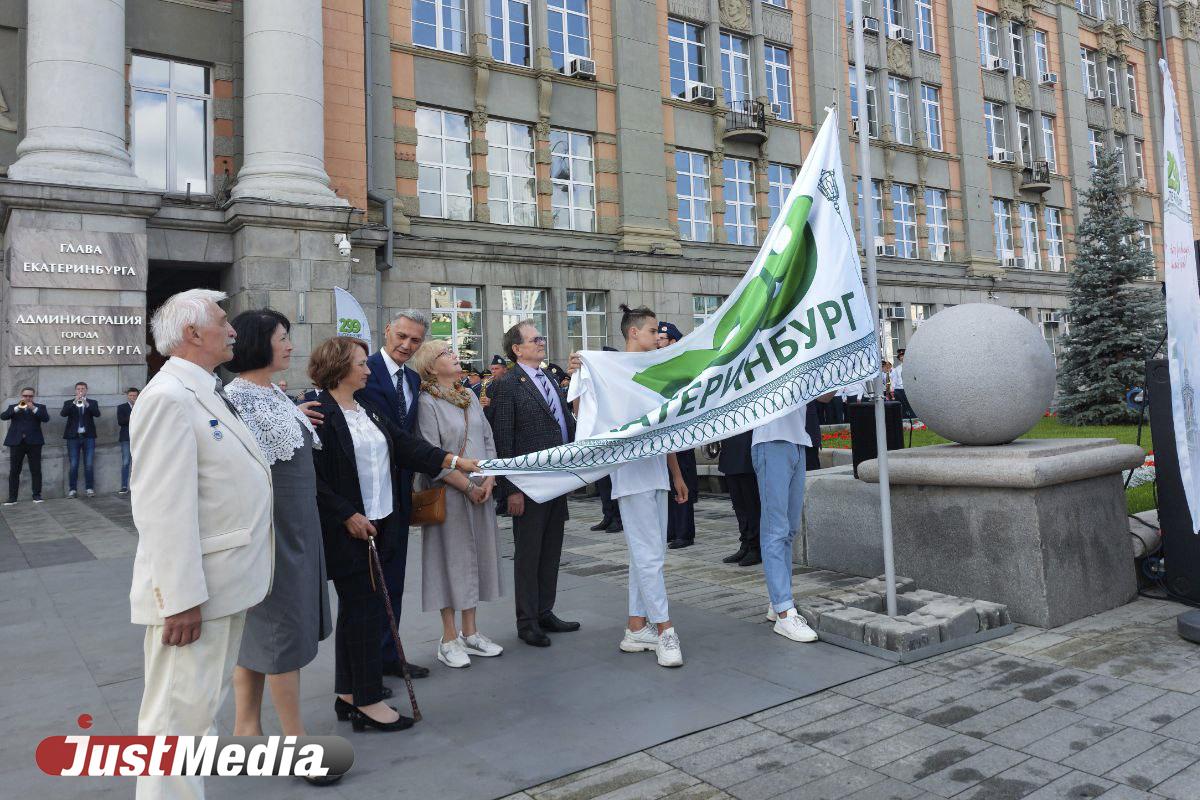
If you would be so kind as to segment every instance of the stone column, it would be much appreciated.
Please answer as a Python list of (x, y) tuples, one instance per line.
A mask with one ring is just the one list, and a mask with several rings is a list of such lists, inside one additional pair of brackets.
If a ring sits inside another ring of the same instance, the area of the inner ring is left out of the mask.
[(40, 0), (28, 4), (26, 135), (17, 148), (18, 159), (8, 170), (13, 180), (112, 188), (144, 188), (144, 183), (135, 176), (125, 142), (125, 0), (94, 2), (83, 0)]
[(263, 199), (305, 205), (348, 205), (331, 191), (324, 167), (324, 91), (322, 9), (321, 0), (257, 0), (244, 4), (243, 38), (244, 46), (244, 162), (232, 193), (235, 199)]

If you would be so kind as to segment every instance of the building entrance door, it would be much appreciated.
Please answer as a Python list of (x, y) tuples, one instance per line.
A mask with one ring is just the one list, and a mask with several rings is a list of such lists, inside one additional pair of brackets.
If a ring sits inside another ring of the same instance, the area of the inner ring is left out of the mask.
[(158, 309), (169, 297), (185, 290), (199, 288), (220, 290), (226, 266), (221, 265), (200, 265), (187, 263), (151, 261), (148, 269), (146, 300), (147, 383), (167, 359), (155, 350), (149, 322)]

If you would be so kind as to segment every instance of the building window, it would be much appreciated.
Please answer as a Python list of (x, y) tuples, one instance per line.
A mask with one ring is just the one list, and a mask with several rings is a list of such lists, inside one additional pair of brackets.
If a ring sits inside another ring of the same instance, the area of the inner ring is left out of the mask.
[(991, 58), (1000, 56), (1000, 51), (998, 27), (998, 23), (996, 15), (978, 9), (977, 14), (977, 24), (981, 66), (988, 66)]
[[(874, 212), (872, 222), (872, 229), (863, 238), (864, 247), (874, 247), (882, 237), (883, 223), (883, 194), (881, 181), (872, 180), (872, 195), (874, 202)], [(856, 221), (861, 222), (864, 212), (864, 199), (862, 183), (862, 179), (858, 178), (856, 182), (856, 188), (858, 195), (858, 200)]]
[(884, 20), (891, 25), (900, 26), (904, 26), (904, 4), (903, 0), (884, 0)]
[(554, 228), (589, 232), (595, 230), (595, 186), (592, 136), (586, 134), (552, 129), (550, 136), (551, 148), (552, 208)]
[(1144, 151), (1144, 144), (1143, 140), (1133, 139), (1133, 152), (1135, 171), (1135, 177), (1144, 183), (1146, 179)]
[(994, 156), (998, 150), (1007, 150), (1005, 107), (1001, 104), (989, 101), (985, 104), (985, 128), (988, 153)]
[(537, 226), (533, 130), (527, 125), (489, 119), (487, 124), (489, 188), (488, 201), (491, 221), (495, 223), (525, 226)]
[(575, 352), (583, 350), (600, 350), (607, 344), (608, 338), (607, 309), (607, 293), (602, 291), (567, 290), (566, 295), (568, 352)]
[(681, 150), (676, 150), (676, 183), (678, 206), (678, 221), (681, 238), (688, 241), (703, 242), (712, 242), (712, 233), (710, 179), (709, 160), (705, 154)]
[(466, 0), (413, 0), (412, 11), (412, 29), (413, 43), (419, 46), (457, 53), (466, 53), (466, 29), (467, 23)]
[(1043, 143), (1043, 151), (1045, 159), (1051, 172), (1057, 172), (1056, 145), (1056, 141), (1054, 123), (1054, 118), (1046, 115), (1041, 115), (1041, 127)]
[(1141, 224), (1141, 229), (1139, 241), (1139, 245), (1142, 250), (1149, 252), (1153, 252), (1152, 222), (1143, 221)]
[(1083, 82), (1086, 95), (1090, 97), (1093, 93), (1100, 91), (1100, 83), (1098, 75), (1096, 56), (1095, 52), (1086, 48), (1080, 47), (1081, 66)]
[(568, 64), (572, 58), (590, 58), (590, 23), (588, 0), (547, 0), (548, 32), (548, 40), (554, 67), (560, 71), (566, 71)]
[(505, 331), (524, 320), (532, 320), (541, 335), (547, 337), (547, 357), (550, 353), (549, 334), (547, 323), (547, 290), (536, 289), (503, 288), (501, 292), (502, 304), (502, 326)]
[(781, 164), (769, 163), (768, 168), (768, 205), (770, 213), (769, 223), (773, 225), (780, 213), (793, 184), (796, 178), (797, 170), (793, 167)]
[(930, 318), (934, 314), (932, 304), (914, 304), (909, 305), (909, 315), (911, 324), (914, 330), (923, 322)]
[(1089, 128), (1090, 166), (1095, 167), (1098, 162), (1100, 154), (1104, 147), (1104, 133), (1099, 130)]
[(472, 213), (470, 142), (470, 129), (466, 115), (430, 108), (417, 108), (418, 143), (417, 148), (419, 203), (421, 216), (470, 221)]
[(1050, 271), (1065, 271), (1065, 251), (1060, 208), (1046, 207), (1044, 211), (1044, 216), (1047, 233), (1047, 243), (1048, 267)]
[(763, 4), (774, 6), (780, 8), (786, 8), (787, 6), (786, 0), (763, 0)]
[(945, 190), (939, 189), (925, 189), (925, 208), (927, 235), (929, 247), (929, 258), (933, 261), (946, 261), (949, 257), (949, 231), (947, 197)]
[(134, 54), (130, 74), (132, 101), (132, 151), (135, 173), (152, 188), (169, 192), (209, 193), (209, 177), (212, 172), (210, 106), (212, 96), (209, 69), (202, 66)]
[(1041, 270), (1040, 251), (1040, 235), (1037, 211), (1035, 204), (1022, 202), (1019, 206), (1019, 212), (1022, 230), (1022, 245), (1023, 265), (1025, 269), (1036, 270)]
[(1024, 46), (1024, 28), (1022, 24), (1017, 22), (1009, 22), (1009, 35), (1012, 54), (1012, 66), (1013, 74), (1020, 77), (1026, 77)]
[(705, 49), (702, 27), (682, 20), (668, 19), (668, 32), (670, 80), (670, 91), (672, 96), (685, 98), (688, 87), (693, 84), (705, 82)]
[(1126, 85), (1129, 110), (1136, 114), (1140, 113), (1137, 88), (1136, 69), (1133, 64), (1127, 64), (1126, 69)]
[(942, 129), (940, 100), (940, 91), (938, 87), (922, 83), (921, 88), (922, 102), (926, 134), (926, 144), (931, 151), (943, 151)]
[(699, 327), (710, 317), (715, 314), (726, 298), (718, 295), (693, 295), (693, 329)]
[(1076, 0), (1076, 8), (1080, 13), (1099, 18), (1097, 11), (1098, 0)]
[(933, 14), (932, 0), (915, 0), (915, 29), (917, 45), (920, 49), (931, 53), (936, 51)]
[[(877, 138), (879, 134), (878, 107), (875, 82), (876, 80), (874, 71), (867, 70), (866, 74), (867, 122), (867, 133), (870, 138)], [(860, 114), (858, 93), (855, 78), (855, 69), (852, 64), (849, 71), (849, 82), (851, 102), (851, 116), (857, 118), (861, 129), (862, 118)]]
[(747, 38), (727, 33), (720, 33), (722, 88), (726, 105), (732, 106), (736, 103), (749, 103), (753, 98), (751, 74), (750, 46)]
[(792, 103), (792, 79), (790, 61), (790, 51), (782, 47), (766, 44), (764, 48), (766, 70), (767, 98), (773, 104), (778, 104), (780, 112), (778, 118), (785, 121), (793, 120)]
[(732, 244), (752, 245), (756, 244), (756, 225), (754, 211), (754, 169), (752, 161), (727, 157), (724, 161), (724, 175), (725, 227), (728, 241)]
[(484, 370), (483, 357), (481, 291), (478, 287), (435, 285), (431, 287), (431, 303), (430, 338), (449, 341), (465, 368), (477, 372)]
[(1048, 43), (1048, 38), (1046, 32), (1041, 30), (1035, 30), (1034, 34), (1035, 56), (1039, 82), (1042, 74), (1043, 75), (1051, 71), (1050, 66)]
[(888, 83), (889, 102), (892, 114), (892, 123), (897, 143), (912, 144), (911, 107), (908, 80), (891, 77)]
[(1017, 121), (1018, 143), (1020, 150), (1020, 158), (1025, 167), (1033, 167), (1034, 155), (1032, 141), (1032, 112), (1022, 109), (1017, 109)]
[(1115, 136), (1114, 153), (1117, 159), (1117, 168), (1119, 183), (1124, 186), (1128, 183), (1128, 177), (1125, 156), (1124, 137)]
[(916, 210), (914, 188), (908, 185), (896, 183), (892, 187), (894, 236), (896, 245), (897, 257), (914, 259), (918, 257)]
[(529, 0), (488, 0), (487, 13), (490, 52), (494, 60), (520, 66), (530, 66), (530, 9)]
[[(1057, 369), (1059, 361), (1059, 340), (1066, 332), (1065, 325), (1061, 325), (1065, 330), (1059, 331), (1060, 324), (1055, 322), (1042, 321), (1041, 325), (1045, 341), (1054, 359)], [(1054, 309), (1041, 309), (1042, 314), (1061, 313)]]
[(1107, 89), (1109, 100), (1114, 107), (1119, 107), (1122, 105), (1119, 92), (1118, 63), (1115, 58), (1109, 57), (1106, 62), (1106, 67)]
[[(888, 319), (882, 318), (884, 305), (890, 305), (880, 303), (880, 318), (882, 358), (895, 365), (897, 353), (901, 346), (901, 336), (902, 320)], [(886, 378), (890, 382), (891, 378)]]
[(996, 257), (1002, 261), (1015, 253), (1011, 223), (1011, 202), (1004, 199), (993, 198), (994, 235), (996, 244)]

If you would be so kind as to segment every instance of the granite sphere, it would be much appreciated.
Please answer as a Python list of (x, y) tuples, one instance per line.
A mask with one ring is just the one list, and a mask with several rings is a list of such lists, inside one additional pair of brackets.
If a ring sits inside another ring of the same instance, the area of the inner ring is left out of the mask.
[(970, 445), (995, 445), (1011, 442), (1034, 427), (1052, 403), (1055, 386), (1055, 363), (1041, 332), (1033, 323), (1011, 309), (983, 303), (959, 305), (943, 310), (922, 323), (909, 340), (906, 351), (903, 374), (908, 400), (920, 420), (936, 433), (952, 441)]

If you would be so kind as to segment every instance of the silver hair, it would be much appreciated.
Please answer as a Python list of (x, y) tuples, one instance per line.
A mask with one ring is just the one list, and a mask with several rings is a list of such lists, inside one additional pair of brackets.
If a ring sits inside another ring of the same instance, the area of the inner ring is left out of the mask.
[(215, 304), (228, 298), (224, 292), (206, 289), (191, 289), (176, 294), (167, 299), (154, 314), (150, 324), (156, 350), (163, 356), (171, 356), (182, 342), (184, 329), (188, 325), (201, 325), (209, 321), (211, 316), (210, 303)]
[(403, 309), (394, 313), (389, 321), (389, 325), (397, 322), (402, 319), (407, 319), (424, 327), (425, 334), (428, 335), (430, 327), (430, 323), (426, 314), (415, 309)]

